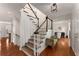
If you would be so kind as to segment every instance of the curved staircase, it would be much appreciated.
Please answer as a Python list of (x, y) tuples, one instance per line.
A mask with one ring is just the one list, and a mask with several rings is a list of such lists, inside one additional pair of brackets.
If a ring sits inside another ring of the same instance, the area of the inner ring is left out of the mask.
[[(34, 54), (34, 40), (35, 40), (36, 45), (35, 46), (36, 46), (36, 50), (40, 49), (41, 48), (41, 44), (42, 44), (44, 39), (45, 39), (46, 32), (43, 33), (42, 31), (39, 32), (39, 36), (38, 39), (40, 39), (39, 44), (38, 41), (34, 39), (34, 35), (33, 37), (32, 35), (31, 37), (28, 42), (29, 43), (25, 43), (25, 44), (22, 48), (23, 52), (30, 56), (33, 56)], [(38, 47), (37, 49), (37, 45), (39, 45)], [(37, 52), (36, 51), (36, 53), (37, 53)]]
[[(42, 48), (42, 45), (44, 42), (46, 38), (45, 36), (46, 36), (47, 30), (48, 30), (48, 17), (46, 17), (46, 20), (41, 25), (39, 25), (39, 19), (36, 14), (35, 11), (32, 8), (30, 4), (28, 4), (29, 8), (32, 12), (34, 14), (34, 16), (31, 16), (31, 15), (26, 15), (31, 18), (30, 19), (32, 22), (37, 28), (33, 34), (30, 38), (27, 43), (25, 43), (25, 45), (22, 47), (22, 51), (27, 54), (28, 56), (37, 56), (37, 55), (40, 55), (40, 51), (39, 51)], [(27, 11), (27, 12), (25, 11), (23, 12), (30, 13)], [(52, 29), (52, 26), (51, 27), (50, 29)], [(52, 20), (51, 20), (51, 23), (52, 23)], [(37, 20), (34, 20), (37, 19)], [(26, 7), (27, 8), (27, 7)], [(25, 8), (24, 8), (25, 9)], [(52, 25), (52, 24), (51, 24)]]

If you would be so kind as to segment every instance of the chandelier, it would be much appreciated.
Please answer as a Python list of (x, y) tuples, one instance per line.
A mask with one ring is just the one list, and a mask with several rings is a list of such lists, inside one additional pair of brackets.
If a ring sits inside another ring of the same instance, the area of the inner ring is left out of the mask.
[(57, 4), (55, 3), (54, 2), (51, 6), (51, 12), (57, 11)]

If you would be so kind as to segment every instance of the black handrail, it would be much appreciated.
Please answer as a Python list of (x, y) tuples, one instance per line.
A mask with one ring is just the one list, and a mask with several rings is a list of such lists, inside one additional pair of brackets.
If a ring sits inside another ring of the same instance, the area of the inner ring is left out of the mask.
[(38, 31), (43, 25), (46, 21), (47, 19), (36, 29), (37, 30), (33, 33), (38, 34)]
[(39, 19), (34, 11), (29, 3), (28, 4), (29, 8), (30, 6), (30, 11), (31, 9), (33, 13), (38, 21), (38, 27), (35, 31), (35, 32), (33, 33), (38, 34), (38, 30), (42, 27), (45, 22), (46, 22), (46, 32), (48, 29), (48, 18), (51, 22), (51, 29), (53, 29), (52, 24), (53, 22), (54, 21), (47, 16), (46, 15), (46, 19), (39, 27)]
[(34, 33), (34, 34), (38, 34), (39, 33), (38, 30), (42, 27), (44, 23), (46, 22), (46, 32), (48, 29), (48, 20), (52, 21), (51, 22), (51, 29), (53, 29), (52, 24), (53, 22), (54, 21), (49, 18), (47, 17), (49, 16), (47, 16), (45, 21), (43, 21), (43, 23), (38, 27)]

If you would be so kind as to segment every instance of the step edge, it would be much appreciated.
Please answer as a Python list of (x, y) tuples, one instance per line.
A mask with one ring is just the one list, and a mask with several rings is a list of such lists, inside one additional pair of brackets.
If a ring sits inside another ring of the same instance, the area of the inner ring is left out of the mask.
[(26, 45), (26, 46), (34, 51), (34, 48), (33, 48), (28, 45)]
[(26, 51), (24, 49), (23, 51), (23, 47), (22, 50), (26, 55), (31, 56), (33, 56)]

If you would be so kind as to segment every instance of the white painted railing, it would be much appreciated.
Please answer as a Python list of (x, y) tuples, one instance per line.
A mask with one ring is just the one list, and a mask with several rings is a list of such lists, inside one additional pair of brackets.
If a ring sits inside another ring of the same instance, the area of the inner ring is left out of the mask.
[(40, 40), (41, 42), (40, 35), (36, 34), (34, 34), (34, 54), (35, 56), (39, 56), (39, 50), (38, 52), (40, 45)]

